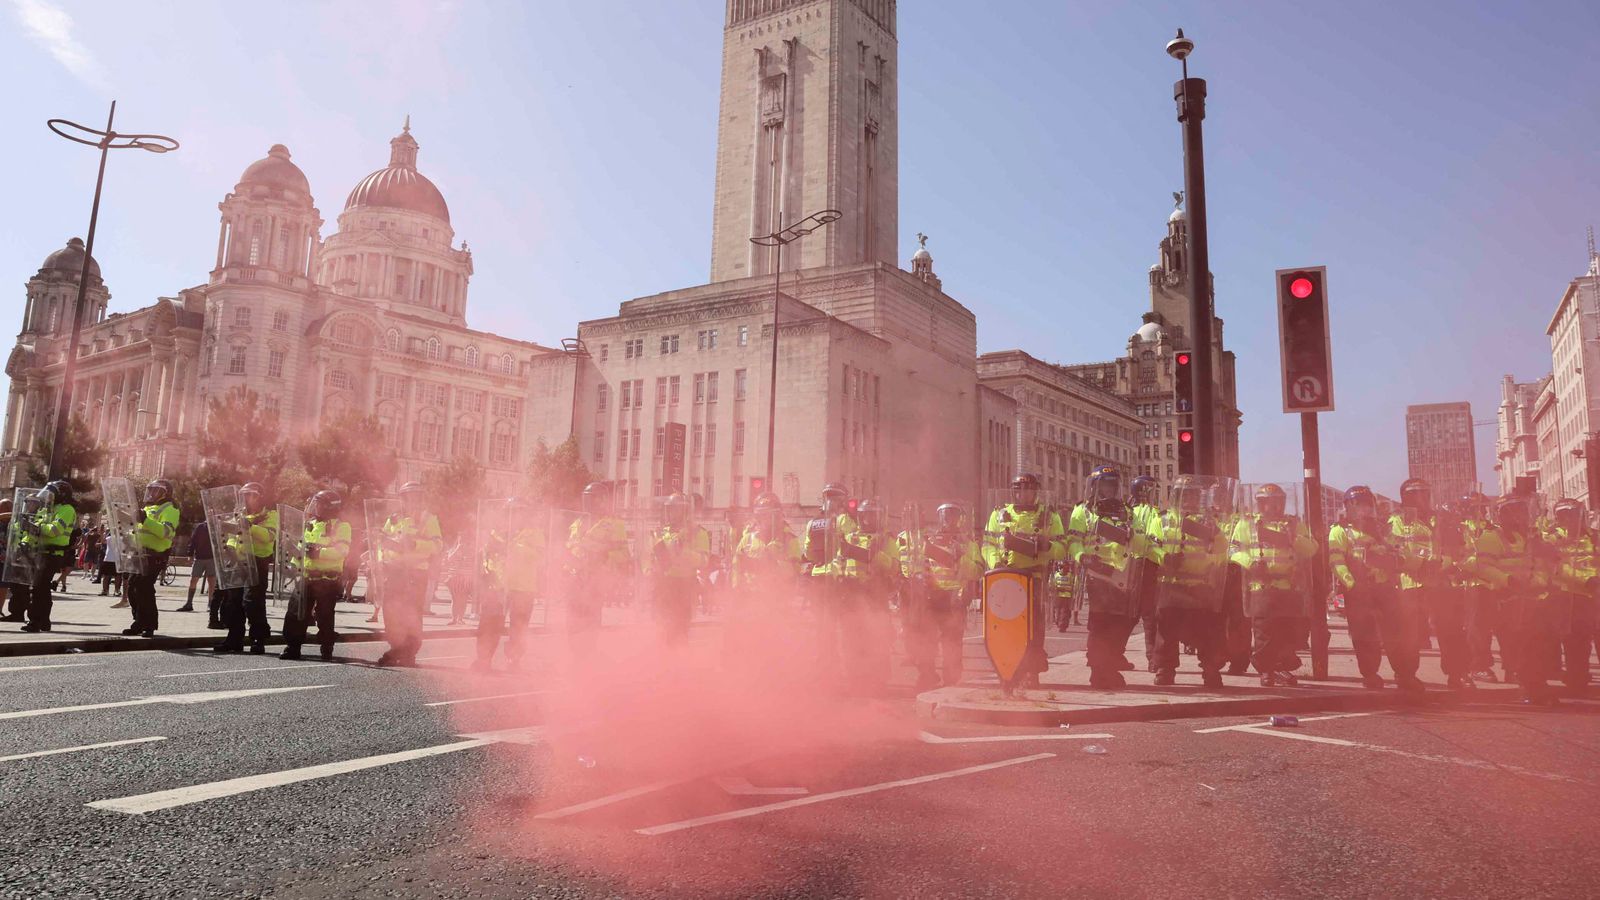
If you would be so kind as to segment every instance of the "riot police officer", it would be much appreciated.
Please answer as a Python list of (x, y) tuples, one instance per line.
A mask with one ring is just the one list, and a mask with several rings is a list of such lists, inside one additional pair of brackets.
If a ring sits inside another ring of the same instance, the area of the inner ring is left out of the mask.
[[(1139, 604), (1144, 646), (1147, 660), (1147, 670), (1153, 673), (1157, 671), (1157, 628), (1156, 615), (1157, 571), (1154, 565), (1140, 567), (1140, 579), (1136, 591)], [(1159, 504), (1159, 485), (1154, 477), (1141, 474), (1133, 478), (1129, 485), (1129, 522), (1134, 531), (1148, 535), (1162, 514)]]
[(137, 634), (151, 638), (158, 627), (158, 610), (156, 604), (156, 580), (167, 564), (180, 521), (180, 512), (174, 502), (172, 484), (164, 478), (149, 482), (144, 493), (143, 504), (136, 512), (134, 539), (139, 549), (138, 572), (129, 576), (129, 598), (133, 620), (131, 627), (123, 631), (124, 636)]
[(1128, 640), (1141, 615), (1139, 590), (1150, 547), (1149, 534), (1135, 531), (1130, 523), (1130, 507), (1123, 495), (1123, 474), (1115, 466), (1099, 466), (1088, 477), (1086, 500), (1074, 509), (1068, 530), (1071, 552), (1085, 578), (1089, 608), (1087, 661), (1091, 671), (1090, 687), (1115, 690), (1126, 685), (1122, 670)]
[(335, 606), (342, 593), (341, 579), (346, 558), (350, 550), (352, 530), (350, 524), (341, 518), (343, 500), (340, 494), (331, 490), (322, 490), (313, 495), (307, 504), (305, 525), (302, 540), (304, 584), (304, 596), (291, 603), (286, 611), (283, 628), (286, 647), (279, 657), (286, 660), (300, 660), (309, 620), (314, 620), (317, 626), (322, 660), (332, 660), (335, 641)]
[(997, 507), (990, 515), (985, 530), (982, 554), (988, 569), (1010, 569), (1027, 573), (1032, 581), (1033, 611), (1027, 649), (1016, 673), (1024, 686), (1036, 686), (1049, 665), (1044, 643), (1047, 622), (1042, 607), (1046, 577), (1052, 562), (1059, 561), (1067, 557), (1066, 531), (1059, 513), (1041, 502), (1039, 478), (1031, 473), (1021, 473), (1011, 481), (1009, 502)]
[[(36, 566), (31, 585), (13, 588), (23, 595), (27, 621), (21, 631), (33, 633), (51, 631), (51, 614), (53, 606), (52, 584), (61, 569), (68, 564), (68, 556), (72, 533), (77, 517), (71, 485), (66, 480), (56, 480), (48, 483), (40, 492), (40, 504), (36, 514), (18, 521), (26, 551), (35, 554)], [(13, 611), (20, 605), (13, 599)]]
[[(412, 666), (422, 642), (423, 618), (428, 606), (429, 569), (444, 545), (438, 516), (427, 508), (426, 493), (422, 483), (409, 481), (399, 489), (400, 510), (382, 522), (377, 540), (379, 564), (383, 566), (384, 610), (387, 641), (391, 647), (378, 659), (378, 666)], [(342, 568), (339, 587), (342, 594)]]
[(1376, 499), (1369, 487), (1357, 485), (1343, 493), (1344, 518), (1331, 527), (1328, 541), (1330, 566), (1345, 599), (1345, 613), (1354, 653), (1365, 688), (1379, 691), (1386, 685), (1379, 669), (1385, 651), (1400, 689), (1417, 692), (1423, 688), (1416, 676), (1418, 661), (1413, 618), (1401, 603), (1398, 581), (1402, 563), (1386, 523), (1379, 520)]
[(873, 691), (881, 688), (889, 681), (892, 634), (888, 606), (898, 563), (892, 543), (884, 533), (882, 509), (876, 501), (867, 498), (858, 503), (854, 518), (857, 528), (841, 537), (834, 563), (839, 593), (841, 638), (844, 657), (843, 671), (847, 682), (862, 690)]
[[(1458, 565), (1446, 552), (1433, 507), (1431, 488), (1424, 479), (1412, 478), (1400, 485), (1400, 510), (1389, 519), (1392, 535), (1401, 556), (1400, 595), (1402, 605), (1412, 611), (1420, 626), (1430, 624), (1439, 641), (1440, 664), (1451, 687), (1467, 688), (1472, 686), (1470, 659), (1467, 650), (1464, 602), (1452, 581)], [(1425, 645), (1427, 632), (1424, 627), (1418, 634), (1419, 641)]]
[(1463, 496), (1458, 504), (1463, 540), (1461, 577), (1467, 620), (1467, 653), (1472, 677), (1475, 681), (1496, 682), (1497, 678), (1494, 672), (1494, 642), (1498, 637), (1502, 653), (1509, 640), (1495, 593), (1464, 561), (1471, 556), (1478, 538), (1490, 527), (1487, 498), (1481, 492), (1472, 492)]
[(1181, 475), (1173, 485), (1173, 509), (1150, 518), (1146, 527), (1152, 541), (1154, 558), (1160, 564), (1157, 577), (1154, 656), (1157, 685), (1174, 685), (1181, 647), (1185, 643), (1195, 647), (1205, 687), (1223, 687), (1221, 669), (1226, 657), (1223, 611), (1223, 590), (1228, 561), (1228, 538), (1211, 511), (1210, 494), (1233, 487), (1231, 482), (1208, 482), (1192, 475)]
[[(520, 668), (526, 649), (527, 634), (546, 561), (547, 539), (544, 517), (534, 502), (527, 498), (516, 498), (507, 503), (507, 517), (491, 528), (480, 562), (488, 589), (481, 591), (475, 669), (489, 670), (503, 634), (508, 634), (506, 650), (507, 661), (513, 669)], [(490, 527), (490, 523), (479, 521), (479, 528)]]
[(1230, 541), (1233, 562), (1241, 568), (1245, 591), (1245, 613), (1251, 618), (1254, 649), (1251, 659), (1264, 686), (1298, 684), (1293, 672), (1302, 665), (1296, 649), (1308, 621), (1307, 576), (1316, 554), (1316, 543), (1303, 522), (1286, 514), (1287, 497), (1280, 485), (1264, 484), (1255, 492), (1256, 512), (1239, 520)]
[(784, 599), (780, 594), (793, 591), (802, 551), (799, 541), (783, 519), (781, 503), (775, 493), (763, 492), (755, 501), (751, 520), (743, 530), (734, 551), (731, 566), (731, 575), (734, 589), (745, 598), (744, 602), (774, 602)]
[(673, 493), (663, 501), (661, 525), (651, 534), (649, 552), (641, 562), (650, 578), (656, 614), (664, 641), (677, 644), (686, 640), (698, 589), (698, 573), (707, 564), (710, 554), (710, 539), (706, 530), (691, 520), (690, 499), (682, 493)]
[(256, 577), (251, 585), (222, 592), (220, 616), (227, 633), (223, 641), (213, 649), (219, 653), (242, 652), (248, 624), (250, 653), (263, 655), (270, 628), (266, 606), (266, 593), (278, 541), (279, 519), (277, 510), (267, 504), (263, 486), (258, 482), (248, 482), (239, 489), (239, 497), (245, 506), (244, 519), (248, 532), (245, 538), (251, 564), (255, 567)]
[(1594, 635), (1597, 596), (1596, 591), (1600, 581), (1597, 577), (1595, 536), (1588, 526), (1586, 511), (1582, 500), (1564, 499), (1555, 504), (1552, 527), (1545, 534), (1545, 540), (1555, 552), (1550, 580), (1551, 606), (1564, 605), (1567, 610), (1568, 626), (1560, 630), (1564, 668), (1562, 679), (1570, 695), (1582, 696), (1589, 682), (1589, 664)]
[(844, 639), (844, 606), (843, 573), (839, 558), (840, 548), (845, 538), (858, 530), (860, 526), (849, 507), (846, 488), (838, 483), (827, 483), (821, 492), (819, 514), (807, 523), (804, 539), (802, 567), (808, 577), (807, 594), (813, 612), (817, 637), (819, 665), (837, 670), (839, 664), (841, 643)]
[[(902, 582), (900, 590), (906, 652), (918, 671), (916, 686), (919, 690), (939, 684), (958, 685), (963, 671), (963, 642), (967, 606), (962, 591), (982, 574), (984, 561), (968, 527), (964, 508), (954, 503), (943, 503), (937, 509), (935, 526), (930, 529), (915, 521), (897, 539)], [(936, 655), (942, 656), (942, 665), (936, 668)]]
[(1536, 703), (1556, 703), (1547, 683), (1566, 621), (1565, 612), (1549, 603), (1549, 567), (1544, 555), (1550, 552), (1532, 526), (1528, 500), (1514, 496), (1501, 499), (1495, 511), (1494, 523), (1479, 536), (1467, 565), (1475, 575), (1483, 579), (1498, 602), (1512, 636), (1510, 646), (1502, 648), (1502, 663), (1509, 677), (1516, 678), (1526, 699)]
[(626, 524), (614, 514), (612, 485), (608, 482), (593, 482), (586, 486), (581, 498), (582, 511), (569, 528), (566, 545), (573, 586), (568, 605), (568, 630), (579, 651), (586, 654), (593, 649), (593, 643), (601, 623), (603, 605), (618, 600), (633, 569)]

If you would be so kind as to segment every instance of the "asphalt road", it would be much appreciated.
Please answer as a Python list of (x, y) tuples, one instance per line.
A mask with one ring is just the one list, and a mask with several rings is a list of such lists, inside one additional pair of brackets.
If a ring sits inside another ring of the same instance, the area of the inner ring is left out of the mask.
[(639, 896), (813, 897), (1252, 896), (1588, 896), (1599, 881), (1600, 703), (1574, 702), (1554, 711), (1504, 707), (1302, 718), (1300, 727), (1273, 729), (1243, 718), (1087, 726), (1047, 731), (929, 725), (913, 718), (907, 689), (867, 699), (794, 685), (804, 697), (746, 691), (702, 663), (712, 631), (698, 629), (690, 663), (670, 678), (617, 657), (600, 671), (562, 665), (556, 638), (537, 638), (529, 672), (469, 674), (470, 641), (430, 642), (419, 670), (372, 669), (379, 645), (341, 645), (336, 666), (184, 651), (16, 658), (0, 661), (0, 897), (422, 897)]

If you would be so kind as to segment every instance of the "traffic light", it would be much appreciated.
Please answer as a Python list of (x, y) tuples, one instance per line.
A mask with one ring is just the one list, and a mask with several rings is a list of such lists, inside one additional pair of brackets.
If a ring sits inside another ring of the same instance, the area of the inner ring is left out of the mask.
[(1194, 428), (1184, 427), (1177, 430), (1177, 438), (1178, 474), (1196, 474), (1196, 446)]
[(766, 482), (764, 476), (751, 476), (749, 482), (750, 491), (749, 495), (752, 506), (761, 495), (766, 492)]
[(1334, 411), (1333, 382), (1326, 282), (1326, 267), (1308, 267), (1297, 269), (1281, 269), (1276, 271), (1284, 409), (1285, 413)]
[(1190, 351), (1180, 351), (1175, 354), (1174, 360), (1175, 390), (1175, 410), (1181, 414), (1192, 413), (1194, 408), (1193, 397), (1193, 361)]

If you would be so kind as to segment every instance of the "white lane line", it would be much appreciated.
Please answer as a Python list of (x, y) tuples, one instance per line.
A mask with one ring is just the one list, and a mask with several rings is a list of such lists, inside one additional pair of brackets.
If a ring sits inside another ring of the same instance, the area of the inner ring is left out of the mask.
[(374, 756), (256, 775), (127, 797), (89, 802), (87, 806), (103, 810), (135, 815), (271, 788), (480, 747), (492, 742), (482, 739), (469, 739), (463, 741)]
[(735, 796), (799, 796), (809, 794), (808, 789), (801, 787), (758, 787), (752, 784), (747, 778), (734, 776), (714, 777), (713, 782), (726, 793)]
[(434, 707), (510, 698), (548, 694), (554, 692), (550, 690), (533, 691), (474, 697), (432, 702), (423, 704), (428, 707)]
[(794, 799), (666, 824), (639, 829), (635, 833), (648, 836), (655, 836), (733, 820), (892, 789), (911, 786), (999, 769), (1055, 757), (1054, 753), (1040, 753), (966, 768)]
[(94, 744), (49, 750), (5, 756), (0, 756), (0, 763), (47, 756), (144, 743), (167, 740), (163, 735), (106, 742)]
[(75, 712), (128, 707), (161, 703), (191, 704), (323, 688), (333, 685), (303, 686), (236, 690), (155, 696), (131, 700), (0, 713), (0, 720), (17, 719)]
[[(1270, 720), (1266, 722), (1255, 722), (1196, 730), (1194, 733), (1203, 734), (1208, 734), (1232, 731), (1250, 730), (1271, 727)], [(1298, 717), (1300, 723), (1308, 722), (1360, 717), (1366, 717), (1373, 714), (1366, 712), (1354, 712), (1310, 717)]]
[(342, 665), (341, 663), (329, 662), (321, 662), (319, 663), (287, 663), (275, 666), (238, 669), (214, 670), (198, 672), (190, 672), (166, 674), (154, 676), (158, 678), (186, 677), (271, 671), (277, 672), (308, 668)]
[(1421, 761), (1450, 764), (1489, 772), (1514, 774), (1550, 781), (1595, 787), (1594, 782), (1555, 773), (1543, 772), (1511, 764), (1502, 764), (1480, 759), (1472, 759), (1409, 751), (1367, 743), (1307, 734), (1261, 726), (1233, 729), (1240, 733), (1249, 733), (1358, 749)]
[(102, 664), (86, 662), (84, 663), (48, 664), (0, 667), (0, 672), (19, 671), (48, 669), (70, 667), (93, 666)]
[(574, 805), (544, 812), (538, 814), (533, 818), (545, 820), (559, 819), (623, 801), (696, 780), (696, 776), (656, 782)]
[(924, 731), (919, 735), (922, 742), (932, 744), (953, 744), (1058, 740), (1109, 739), (1114, 735), (1107, 733), (1034, 734), (1022, 735), (1009, 735), (948, 738)]
[(415, 662), (422, 662), (444, 660), (448, 660), (468, 658), (469, 655), (450, 655), (448, 656), (436, 656), (416, 659)]

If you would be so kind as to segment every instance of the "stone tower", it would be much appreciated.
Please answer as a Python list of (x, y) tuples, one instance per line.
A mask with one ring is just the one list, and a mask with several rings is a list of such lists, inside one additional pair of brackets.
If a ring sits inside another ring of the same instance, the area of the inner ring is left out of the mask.
[(768, 234), (811, 213), (830, 208), (842, 211), (843, 218), (783, 252), (784, 270), (873, 262), (897, 265), (898, 173), (896, 0), (727, 0), (716, 172), (711, 282), (772, 273), (773, 251), (750, 244), (751, 236)]
[[(76, 297), (85, 254), (85, 244), (80, 238), (72, 237), (65, 247), (50, 254), (26, 286), (26, 302), (19, 336), (35, 336), (65, 336), (71, 332), (71, 309)], [(110, 295), (102, 279), (98, 262), (91, 259), (89, 265), (82, 324), (86, 326), (103, 321)]]

